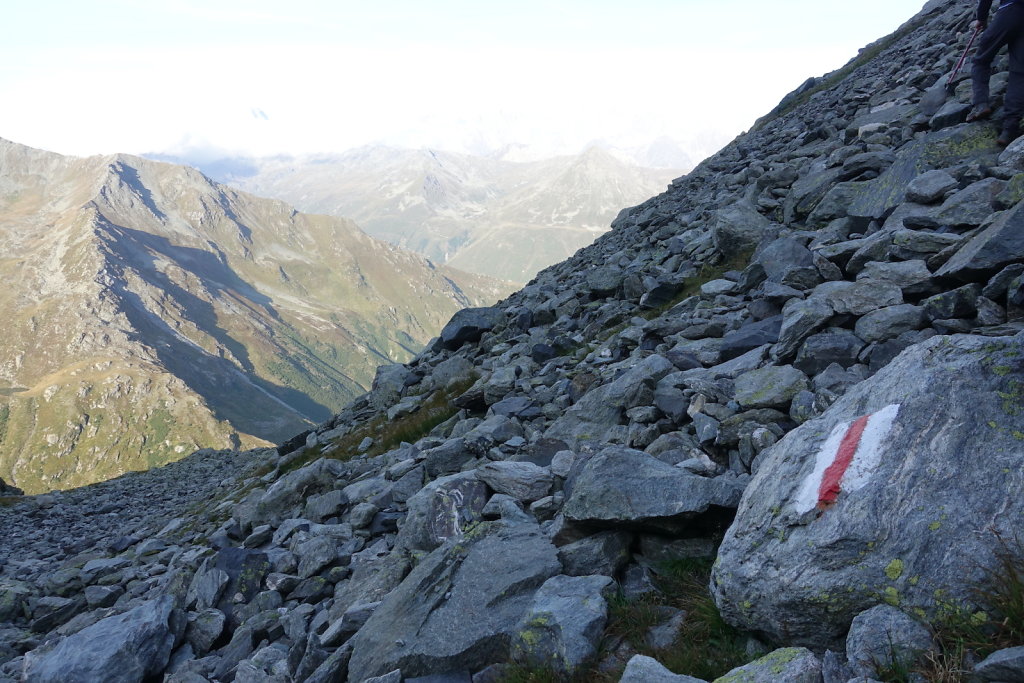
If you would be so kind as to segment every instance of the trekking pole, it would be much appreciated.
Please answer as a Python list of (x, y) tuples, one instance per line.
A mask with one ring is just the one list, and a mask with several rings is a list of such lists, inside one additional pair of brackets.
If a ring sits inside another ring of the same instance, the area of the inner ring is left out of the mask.
[(971, 48), (981, 28), (980, 26), (976, 26), (971, 36), (963, 54), (962, 54), (953, 71), (948, 78), (946, 86), (946, 90), (949, 94), (953, 93), (955, 88), (953, 82), (957, 75), (958, 75), (964, 64)]

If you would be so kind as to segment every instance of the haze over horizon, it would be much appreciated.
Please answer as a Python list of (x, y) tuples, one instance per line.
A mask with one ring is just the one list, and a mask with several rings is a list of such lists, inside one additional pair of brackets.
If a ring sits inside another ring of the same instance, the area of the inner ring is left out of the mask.
[(208, 6), (192, 0), (177, 0), (156, 4), (117, 0), (83, 3), (46, 1), (20, 4), (6, 10), (7, 37), (0, 49), (0, 88), (8, 105), (0, 111), (0, 137), (74, 156), (113, 152), (173, 154), (199, 159), (219, 156), (330, 153), (376, 143), (482, 154), (519, 144), (532, 157), (577, 153), (593, 141), (624, 149), (668, 137), (699, 158), (721, 147), (806, 79), (841, 67), (864, 45), (898, 27), (921, 8), (923, 0), (865, 0), (840, 20), (811, 0), (788, 0), (770, 6), (750, 0), (715, 2), (640, 0), (627, 8), (611, 1), (520, 2), (513, 9), (455, 0), (424, 5), (405, 0), (382, 5), (304, 0), (288, 3), (224, 1)]

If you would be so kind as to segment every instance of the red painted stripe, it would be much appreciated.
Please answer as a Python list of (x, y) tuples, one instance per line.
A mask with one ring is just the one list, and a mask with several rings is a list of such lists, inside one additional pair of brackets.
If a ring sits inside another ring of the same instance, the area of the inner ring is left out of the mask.
[(818, 508), (824, 508), (834, 503), (841, 489), (841, 481), (853, 459), (870, 416), (862, 416), (852, 423), (846, 432), (840, 444), (835, 458), (831, 465), (825, 470), (819, 490)]

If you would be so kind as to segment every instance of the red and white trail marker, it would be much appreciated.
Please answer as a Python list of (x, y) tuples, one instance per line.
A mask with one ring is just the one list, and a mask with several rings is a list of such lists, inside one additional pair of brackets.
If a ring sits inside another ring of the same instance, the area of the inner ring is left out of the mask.
[(884, 440), (891, 429), (900, 408), (899, 404), (892, 404), (874, 413), (836, 426), (817, 452), (814, 470), (806, 477), (797, 492), (794, 504), (796, 511), (801, 514), (816, 508), (825, 509), (835, 503), (840, 492), (854, 491), (864, 486), (878, 467), (881, 459)]

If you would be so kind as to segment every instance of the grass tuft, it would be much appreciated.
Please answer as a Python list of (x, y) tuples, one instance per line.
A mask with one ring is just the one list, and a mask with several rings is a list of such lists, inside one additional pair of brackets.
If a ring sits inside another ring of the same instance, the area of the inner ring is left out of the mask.
[(472, 377), (435, 392), (423, 402), (417, 410), (407, 415), (391, 420), (383, 414), (360, 424), (357, 428), (327, 444), (320, 444), (303, 452), (300, 456), (281, 467), (280, 473), (284, 474), (302, 467), (322, 456), (340, 460), (347, 460), (360, 454), (358, 447), (367, 436), (373, 440), (373, 445), (364, 453), (370, 457), (380, 455), (398, 446), (403, 442), (413, 443), (430, 433), (433, 429), (455, 416), (460, 410), (452, 401), (466, 391), (476, 382), (477, 377)]
[(648, 320), (653, 320), (687, 299), (700, 293), (701, 286), (713, 280), (721, 278), (725, 273), (734, 270), (742, 270), (749, 265), (753, 253), (748, 251), (739, 253), (716, 265), (711, 265), (707, 263), (701, 264), (699, 271), (696, 275), (685, 279), (681, 289), (671, 300), (660, 306), (642, 311), (638, 315)]

